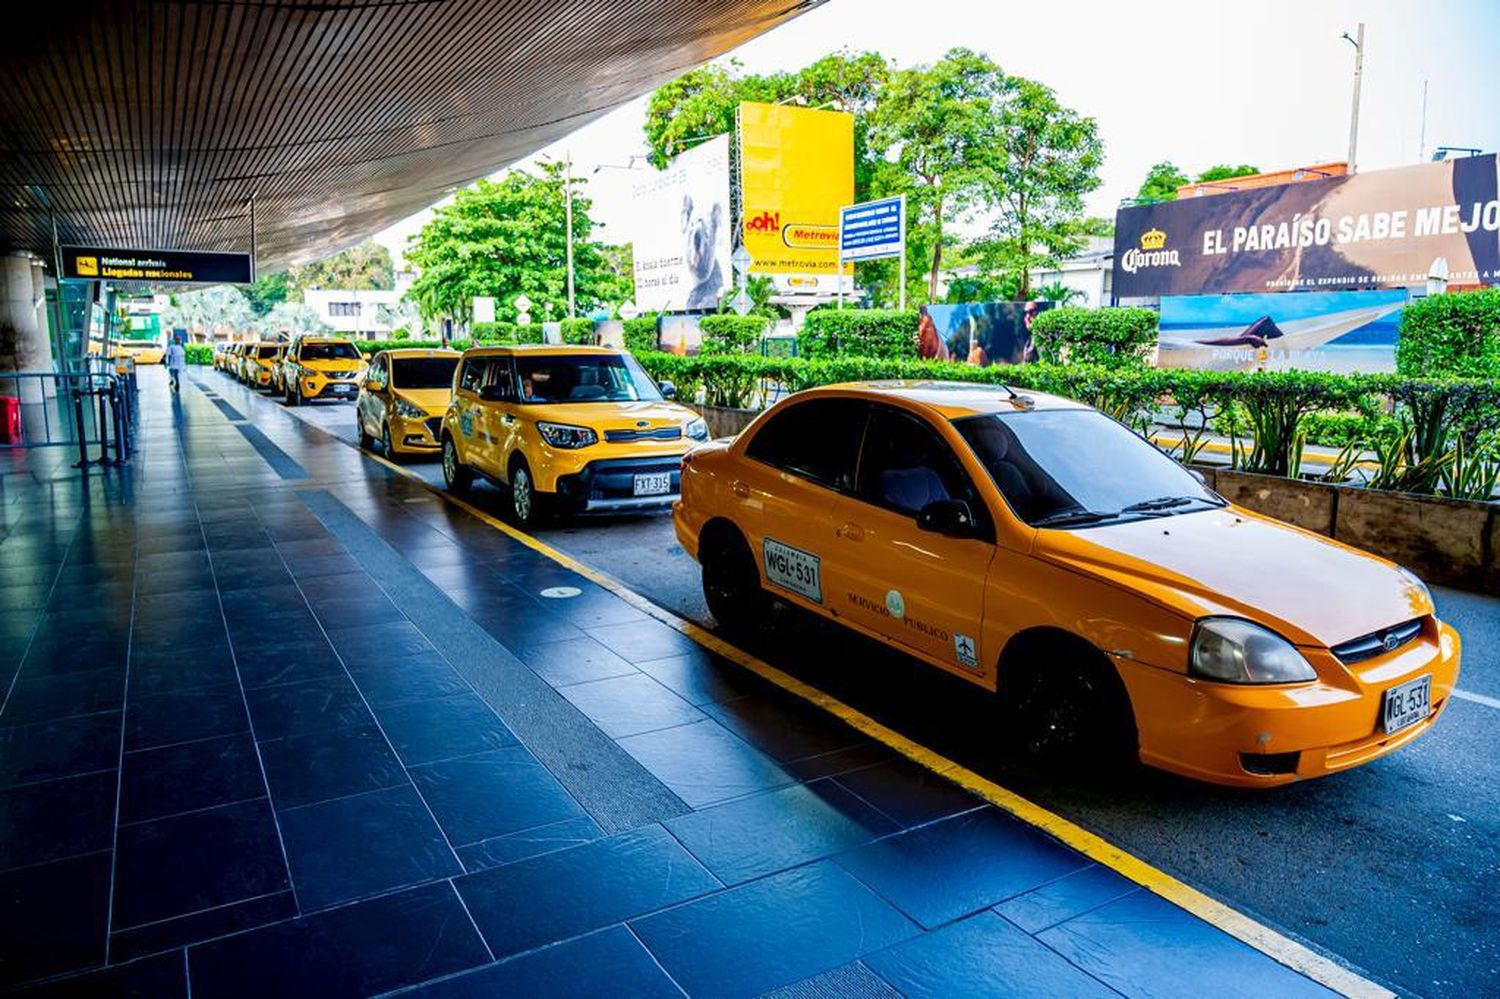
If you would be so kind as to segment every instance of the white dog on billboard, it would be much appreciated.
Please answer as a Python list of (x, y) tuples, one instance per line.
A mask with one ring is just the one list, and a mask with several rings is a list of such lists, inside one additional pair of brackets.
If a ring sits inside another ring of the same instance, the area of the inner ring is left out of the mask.
[(717, 309), (724, 288), (724, 277), (719, 260), (719, 240), (724, 221), (724, 206), (715, 200), (706, 210), (696, 207), (690, 193), (683, 198), (682, 229), (686, 238), (684, 250), (685, 262), (692, 282), (687, 294), (685, 307), (689, 311)]

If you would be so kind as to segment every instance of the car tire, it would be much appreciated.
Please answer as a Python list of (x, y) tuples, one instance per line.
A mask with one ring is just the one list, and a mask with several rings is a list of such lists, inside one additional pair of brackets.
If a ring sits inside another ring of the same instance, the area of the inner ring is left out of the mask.
[(356, 410), (356, 426), (359, 446), (361, 450), (373, 450), (374, 444), (374, 440), (372, 436), (368, 434), (362, 417)]
[(390, 462), (399, 464), (401, 461), (401, 456), (395, 450), (389, 422), (385, 422), (382, 427), (382, 436), (381, 441), (383, 456)]
[(467, 494), (472, 486), (474, 477), (472, 471), (460, 462), (456, 446), (451, 437), (445, 436), (442, 441), (442, 462), (445, 484), (448, 491), (457, 494)]
[(518, 460), (511, 469), (509, 487), (512, 518), (516, 525), (525, 528), (534, 527), (544, 519), (545, 509), (545, 500), (541, 493), (536, 490), (530, 469), (524, 460)]
[(300, 387), (300, 383), (295, 383), (289, 393), (289, 405), (296, 407), (303, 406), (304, 400)]
[(770, 598), (761, 585), (760, 574), (752, 552), (742, 535), (733, 527), (723, 527), (709, 534), (700, 550), (703, 592), (710, 612), (722, 628), (733, 634), (745, 634), (765, 625), (770, 607)]
[(1127, 765), (1138, 759), (1138, 739), (1129, 697), (1113, 665), (1098, 651), (1080, 641), (1055, 640), (1029, 643), (1024, 655), (1013, 656), (1003, 663), (999, 677), (1004, 729), (1018, 753), (1038, 764), (1057, 769), (1097, 772)]

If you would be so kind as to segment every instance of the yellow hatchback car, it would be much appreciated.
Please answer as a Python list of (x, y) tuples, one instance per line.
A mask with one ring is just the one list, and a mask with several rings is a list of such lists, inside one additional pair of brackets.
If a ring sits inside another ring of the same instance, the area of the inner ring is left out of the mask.
[(283, 396), (286, 404), (294, 406), (321, 399), (352, 400), (357, 397), (359, 377), (364, 366), (362, 356), (354, 343), (344, 338), (327, 336), (304, 336), (296, 339), (286, 348), (282, 361)]
[(361, 382), (356, 407), (356, 424), (361, 447), (370, 449), (378, 439), (386, 456), (394, 460), (409, 454), (434, 454), (439, 450), (442, 420), (452, 396), (452, 386), (460, 355), (456, 350), (407, 348), (381, 351), (373, 357)]
[(465, 492), (478, 474), (509, 491), (515, 522), (528, 526), (549, 512), (617, 512), (667, 507), (677, 498), (682, 454), (694, 444), (708, 440), (707, 424), (693, 411), (668, 399), (672, 387), (655, 383), (630, 354), (616, 349), (580, 346), (507, 346), (472, 348), (463, 354), (453, 397), (442, 424), (441, 441), (444, 477), (450, 491)]
[(272, 342), (259, 342), (246, 345), (240, 369), (240, 380), (250, 387), (260, 389), (271, 389), (275, 367), (279, 365), (286, 345)]
[(1006, 736), (1038, 758), (1104, 761), (1129, 757), (1194, 778), (1232, 785), (1269, 786), (1323, 775), (1371, 761), (1415, 739), (1434, 724), (1458, 682), (1460, 643), (1456, 631), (1436, 618), (1430, 592), (1414, 575), (1390, 562), (1230, 504), (1134, 432), (1094, 409), (1059, 397), (975, 385), (894, 382), (841, 385), (799, 393), (770, 408), (734, 440), (713, 442), (687, 454), (674, 519), (677, 538), (701, 564), (705, 597), (716, 620), (734, 630), (762, 627), (771, 593), (999, 694)]

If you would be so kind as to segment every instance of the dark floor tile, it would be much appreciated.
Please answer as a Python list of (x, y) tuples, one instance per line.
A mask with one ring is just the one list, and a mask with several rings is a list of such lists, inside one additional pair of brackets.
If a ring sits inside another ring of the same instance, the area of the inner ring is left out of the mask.
[(115, 930), (111, 935), (110, 953), (112, 961), (130, 960), (167, 951), (179, 954), (184, 946), (292, 918), (299, 913), (294, 893), (288, 889), (136, 927)]
[(229, 683), (217, 686), (170, 691), (132, 699), (127, 706), (126, 750), (134, 750), (248, 731), (248, 723), (239, 684)]
[(26, 648), (23, 671), (29, 677), (51, 676), (110, 667), (122, 667), (127, 660), (129, 648), (128, 635), (124, 628), (94, 633), (79, 633), (77, 626), (57, 627), (45, 633), (39, 629)]
[(800, 780), (808, 781), (839, 775), (896, 759), (896, 752), (881, 744), (868, 739), (850, 747), (821, 755), (808, 757), (783, 765), (786, 770)]
[(562, 694), (577, 707), (607, 735), (617, 739), (665, 728), (697, 722), (707, 718), (702, 712), (645, 674), (634, 671), (630, 674), (561, 688)]
[(765, 993), (761, 999), (840, 999), (857, 996), (861, 999), (902, 999), (901, 993), (892, 987), (861, 962), (854, 961)]
[(691, 638), (653, 619), (642, 621), (588, 628), (586, 633), (629, 662), (638, 663), (691, 653), (700, 647)]
[(1124, 995), (1255, 995), (1285, 997), (1324, 997), (1332, 994), (1304, 976), (1150, 892), (1136, 892), (1038, 934), (1037, 939), (1087, 973)]
[(909, 999), (1035, 995), (1112, 998), (1113, 992), (1032, 937), (992, 913), (986, 911), (865, 958), (865, 964)]
[(154, 571), (142, 571), (136, 580), (135, 593), (138, 598), (151, 597), (168, 594), (189, 599), (213, 599), (216, 589), (214, 575), (205, 558), (202, 566)]
[(838, 776), (838, 782), (865, 799), (902, 825), (909, 828), (976, 808), (984, 804), (982, 799), (939, 775), (906, 759), (896, 759), (871, 767), (849, 771)]
[(361, 569), (360, 564), (349, 554), (342, 552), (330, 554), (309, 556), (293, 556), (287, 558), (287, 563), (294, 577), (300, 581), (318, 577), (342, 574)]
[(236, 643), (235, 657), (241, 679), (246, 688), (252, 688), (343, 675), (344, 667), (325, 638), (320, 634), (314, 638), (265, 644)]
[(828, 713), (778, 692), (765, 696), (752, 696), (703, 706), (705, 711), (719, 720), (723, 725), (781, 763), (824, 754), (859, 744), (865, 737)]
[(551, 685), (561, 686), (635, 673), (635, 667), (589, 637), (523, 647), (516, 650), (516, 655)]
[(133, 653), (129, 674), (129, 696), (131, 700), (155, 694), (177, 692), (232, 683), (236, 680), (234, 657), (227, 648), (207, 650), (201, 649), (178, 653)]
[(345, 547), (332, 536), (324, 536), (282, 541), (275, 546), (290, 565), (300, 559), (346, 553)]
[(618, 744), (692, 808), (700, 808), (732, 798), (793, 783), (793, 778), (769, 758), (712, 720), (699, 722), (622, 739)]
[(142, 577), (154, 574), (192, 569), (208, 569), (210, 564), (206, 551), (200, 549), (191, 551), (150, 554), (138, 554), (136, 560), (136, 571)]
[(395, 787), (286, 810), (279, 817), (295, 889), (304, 912), (453, 875), (462, 869), (419, 795), (410, 785)]
[(857, 847), (899, 829), (894, 823), (865, 802), (828, 780), (806, 785), (797, 785), (732, 801), (670, 820), (664, 824), (723, 883), (733, 885)]
[(175, 951), (143, 959), (57, 980), (21, 992), (28, 999), (74, 999), (81, 996), (115, 999), (187, 999), (186, 963), (182, 952)]
[(258, 799), (122, 827), (118, 829), (113, 926), (119, 929), (170, 918), (278, 892), (288, 887), (285, 867), (269, 800)]
[(1088, 865), (1084, 858), (1033, 829), (991, 807), (946, 819), (869, 845), (839, 857), (837, 862), (925, 927), (931, 928), (1013, 897)]
[(609, 591), (590, 583), (580, 588), (583, 592), (571, 597), (547, 597), (544, 592), (552, 587), (544, 587), (537, 594), (537, 599), (549, 610), (575, 626), (586, 629), (603, 626), (645, 622), (652, 619), (643, 612), (633, 607)]
[(0, 787), (72, 776), (117, 767), (119, 762), (120, 712), (108, 712), (21, 726), (0, 728)]
[(453, 670), (441, 655), (430, 653), (357, 665), (350, 671), (361, 692), (372, 706), (379, 707), (404, 701), (433, 699), (469, 692), (469, 684)]
[(682, 993), (630, 931), (623, 927), (612, 927), (581, 938), (469, 972), (418, 989), (408, 994), (426, 999), (488, 999), (499, 996), (539, 996), (565, 993), (576, 996), (607, 996), (646, 999), (650, 997), (681, 997)]
[(713, 702), (724, 702), (749, 695), (769, 693), (771, 686), (748, 670), (717, 656), (704, 648), (689, 653), (639, 663), (637, 667), (691, 703), (700, 706)]
[(218, 587), (226, 600), (231, 599), (234, 592), (257, 588), (289, 584), (292, 578), (279, 557), (272, 561), (242, 561), (243, 553), (236, 552), (215, 559), (214, 571)]
[(279, 810), (398, 785), (407, 782), (406, 773), (377, 726), (372, 722), (352, 726), (318, 730), (286, 738), (263, 741), (260, 748), (275, 805)]
[(466, 614), (507, 648), (570, 640), (586, 637), (583, 631), (555, 615), (536, 607), (534, 602), (529, 609), (506, 605), (492, 606), (476, 610), (466, 608)]
[(456, 884), (471, 914), (497, 957), (503, 957), (596, 930), (719, 889), (719, 883), (660, 826), (649, 826), (586, 845), (533, 858), (458, 878)]
[(399, 620), (361, 627), (333, 628), (329, 629), (329, 637), (342, 659), (351, 666), (392, 658), (433, 652), (433, 646), (416, 626), (403, 617)]
[(357, 689), (347, 675), (334, 675), (300, 682), (248, 689), (245, 694), (258, 740), (276, 739), (326, 729), (338, 728), (374, 721)]
[(30, 679), (23, 674), (13, 686), (0, 719), (0, 725), (7, 726), (54, 720), (103, 711), (117, 711), (121, 705), (124, 691), (124, 673), (115, 667)]
[(378, 626), (401, 620), (403, 616), (399, 607), (382, 593), (376, 591), (362, 596), (351, 596), (344, 598), (310, 598), (310, 606), (320, 622), (329, 629), (345, 629)]
[(105, 851), (0, 874), (0, 987), (103, 963), (105, 957), (111, 854)]
[(879, 897), (831, 862), (821, 863), (788, 871), (700, 900), (633, 921), (632, 928), (666, 970), (691, 995), (752, 996), (841, 965), (914, 936), (918, 928)]
[(1027, 932), (1034, 934), (1098, 907), (1139, 889), (1138, 885), (1109, 869), (1098, 865), (1092, 865), (995, 906), (995, 911)]
[(584, 815), (583, 810), (542, 764), (521, 746), (512, 747), (416, 767), (411, 769), (412, 778), (454, 847)]
[(121, 785), (120, 822), (137, 822), (259, 797), (266, 793), (254, 744), (247, 732), (125, 754)]
[(111, 771), (20, 786), (0, 791), (0, 869), (23, 866), (109, 848), (111, 842), (114, 817), (115, 773)]
[(587, 843), (603, 838), (603, 833), (591, 818), (582, 816), (485, 840), (455, 849), (460, 860), (468, 872), (484, 870)]
[(315, 995), (327, 999), (373, 995), (480, 965), (489, 957), (449, 884), (440, 884), (418, 888), (309, 916), (190, 948), (189, 963), (194, 995), (198, 999), (218, 997)]
[(376, 713), (380, 723), (402, 760), (409, 766), (516, 745), (516, 739), (488, 706), (474, 694), (466, 693), (449, 697), (401, 703), (378, 708)]

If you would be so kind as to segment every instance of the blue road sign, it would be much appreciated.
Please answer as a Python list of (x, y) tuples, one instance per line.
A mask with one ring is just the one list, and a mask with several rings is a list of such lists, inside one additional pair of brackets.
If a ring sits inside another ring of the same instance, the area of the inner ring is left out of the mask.
[(840, 231), (841, 256), (845, 261), (868, 260), (902, 256), (905, 231), (904, 197), (898, 196), (849, 206), (841, 208)]

